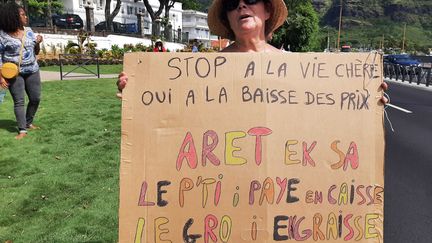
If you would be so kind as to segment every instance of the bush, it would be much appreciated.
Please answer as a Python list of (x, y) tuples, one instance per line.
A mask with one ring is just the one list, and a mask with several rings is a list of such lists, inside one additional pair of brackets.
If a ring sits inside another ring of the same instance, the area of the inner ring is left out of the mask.
[(46, 61), (44, 60), (37, 60), (38, 64), (40, 67), (43, 67), (47, 66)]
[(53, 59), (51, 59), (51, 64), (54, 65), (59, 65), (60, 63), (59, 59), (55, 58)]
[[(91, 53), (87, 54), (93, 54), (99, 58), (99, 64), (103, 65), (110, 64), (123, 64), (124, 52), (153, 52), (153, 46), (146, 46), (141, 43), (135, 45), (131, 44), (125, 44), (122, 49), (117, 45), (112, 45), (111, 50), (105, 48), (100, 50), (96, 50), (94, 43), (90, 43), (89, 47)], [(60, 46), (60, 54), (64, 53), (71, 54), (80, 54), (81, 52), (79, 45), (73, 42), (69, 41), (66, 46)], [(54, 57), (49, 57), (45, 56), (38, 60), (38, 62), (41, 66), (60, 65), (60, 60)], [(71, 57), (62, 59), (62, 65), (72, 65), (76, 64), (79, 60), (74, 57)], [(96, 60), (92, 60), (87, 64), (96, 64)], [(168, 52), (171, 50), (167, 50)]]

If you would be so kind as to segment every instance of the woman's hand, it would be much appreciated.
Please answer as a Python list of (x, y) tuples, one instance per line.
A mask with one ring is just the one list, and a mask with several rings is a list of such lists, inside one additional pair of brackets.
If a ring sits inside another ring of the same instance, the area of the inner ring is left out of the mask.
[[(384, 81), (381, 85), (381, 89), (382, 88), (384, 92), (388, 90), (388, 84), (385, 82)], [(380, 99), (383, 104), (387, 104), (389, 102), (388, 98), (387, 98), (384, 96)]]
[(36, 43), (39, 44), (43, 41), (43, 37), (41, 35), (37, 35), (36, 38)]
[(0, 87), (4, 89), (7, 89), (8, 88), (8, 84), (5, 79), (1, 76), (1, 73), (0, 76)]
[(128, 77), (126, 73), (125, 72), (121, 72), (118, 77), (117, 83), (117, 87), (119, 92), (117, 93), (117, 97), (121, 98), (122, 96), (122, 91), (126, 86), (128, 81)]

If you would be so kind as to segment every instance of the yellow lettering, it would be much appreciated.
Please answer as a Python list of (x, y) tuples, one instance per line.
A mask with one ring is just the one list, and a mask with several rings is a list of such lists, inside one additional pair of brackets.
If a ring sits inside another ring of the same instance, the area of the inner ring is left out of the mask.
[(162, 239), (162, 235), (165, 234), (169, 233), (169, 231), (167, 228), (163, 228), (161, 227), (169, 222), (169, 221), (167, 218), (163, 217), (158, 217), (160, 218), (156, 218), (154, 223), (155, 241), (154, 241), (155, 243), (168, 242), (172, 243), (172, 241), (170, 240)]
[(371, 229), (375, 229), (375, 224), (371, 224), (370, 222), (371, 220), (375, 220), (379, 218), (379, 215), (377, 214), (366, 214), (365, 219), (365, 237), (366, 239), (373, 238), (377, 238), (379, 235), (379, 233), (375, 230), (374, 234), (373, 232), (372, 234)]
[(292, 158), (292, 156), (298, 155), (297, 154), (297, 152), (292, 150), (290, 150), (290, 146), (298, 144), (298, 141), (296, 140), (288, 140), (285, 145), (285, 164), (288, 165), (297, 164), (301, 162), (300, 160)]
[(247, 163), (247, 161), (245, 158), (239, 157), (234, 156), (234, 152), (239, 151), (242, 149), (239, 147), (234, 146), (234, 140), (245, 137), (246, 133), (242, 131), (236, 131), (234, 132), (227, 132), (225, 135), (226, 140), (225, 153), (225, 164), (230, 165), (241, 165)]

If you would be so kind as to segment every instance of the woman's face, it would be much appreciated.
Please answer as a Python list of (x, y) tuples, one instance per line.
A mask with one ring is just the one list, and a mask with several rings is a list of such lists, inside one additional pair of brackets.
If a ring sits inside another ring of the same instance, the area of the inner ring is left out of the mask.
[(23, 26), (26, 26), (28, 22), (28, 19), (26, 14), (24, 10), (25, 9), (20, 8), (19, 11), (19, 15), (20, 21)]
[(236, 8), (234, 9), (236, 1), (228, 0), (231, 1), (230, 5), (227, 10), (227, 15), (230, 26), (234, 33), (236, 38), (243, 35), (250, 33), (256, 32), (258, 35), (265, 32), (265, 21), (270, 18), (270, 13), (266, 5), (263, 0), (240, 0)]

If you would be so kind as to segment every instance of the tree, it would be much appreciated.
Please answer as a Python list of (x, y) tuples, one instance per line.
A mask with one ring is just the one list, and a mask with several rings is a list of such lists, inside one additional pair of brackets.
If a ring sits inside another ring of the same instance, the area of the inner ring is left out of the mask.
[(296, 51), (307, 51), (316, 50), (319, 44), (317, 38), (319, 26), (318, 25), (318, 17), (310, 0), (305, 1), (297, 0), (286, 0), (287, 5), (290, 10), (288, 18), (284, 24), (277, 32), (273, 34), (273, 37), (270, 43), (278, 48), (282, 47), (287, 50)]
[(111, 0), (106, 0), (105, 7), (105, 21), (106, 29), (109, 30), (114, 31), (112, 23), (114, 18), (116, 17), (120, 10), (122, 0), (117, 0), (114, 10), (111, 13)]
[(25, 0), (27, 1), (22, 1), (24, 5), (27, 4), (28, 8), (27, 12), (31, 20), (33, 18), (37, 19), (44, 18), (47, 25), (47, 26), (52, 27), (52, 22), (51, 17), (53, 12), (58, 13), (63, 9), (63, 5), (61, 1), (59, 0)]
[(164, 19), (163, 23), (164, 27), (165, 37), (167, 37), (169, 36), (169, 32), (172, 31), (172, 28), (168, 28), (169, 23), (170, 19), (169, 14), (170, 10), (174, 5), (175, 3), (179, 1), (180, 0), (165, 0), (167, 1), (163, 1), (164, 7)]
[(203, 7), (201, 3), (196, 0), (180, 0), (179, 2), (183, 3), (182, 4), (182, 8), (185, 10), (199, 10)]
[[(152, 21), (153, 31), (152, 29), (152, 34), (155, 35), (155, 28), (158, 28), (158, 25), (155, 25), (157, 19), (161, 19), (159, 18), (164, 10), (164, 17), (163, 24), (166, 30), (166, 27), (169, 21), (169, 14), (170, 10), (174, 5), (176, 2), (180, 2), (184, 4), (189, 7), (199, 8), (200, 5), (198, 4), (197, 0), (159, 0), (159, 6), (157, 10), (155, 12), (151, 6), (149, 2), (149, 0), (142, 0), (144, 4), (146, 9), (149, 14)], [(141, 1), (139, 0), (135, 0), (135, 2)]]

